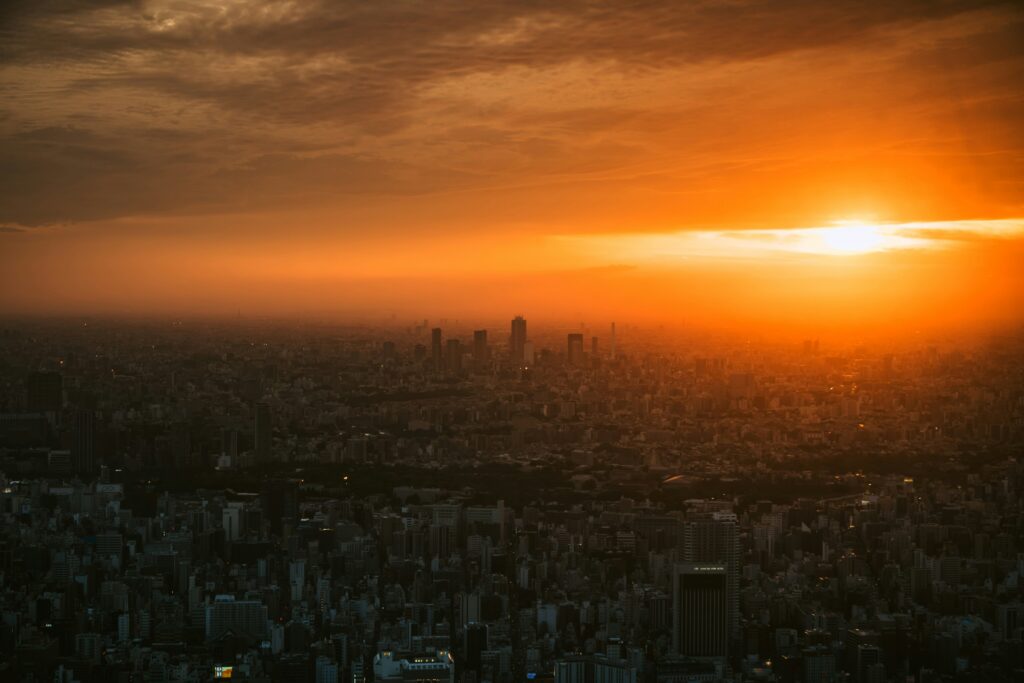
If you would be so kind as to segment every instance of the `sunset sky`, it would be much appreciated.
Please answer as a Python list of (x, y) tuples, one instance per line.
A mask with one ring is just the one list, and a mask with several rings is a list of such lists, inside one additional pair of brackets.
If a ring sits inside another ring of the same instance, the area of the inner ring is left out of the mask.
[(774, 325), (805, 328), (958, 326), (1022, 322), (1024, 288), (1024, 4), (1018, 2), (881, 2), (738, 0), (719, 2), (267, 2), (246, 0), (106, 2), (29, 0), (0, 3), (0, 313), (321, 315), (490, 316)]

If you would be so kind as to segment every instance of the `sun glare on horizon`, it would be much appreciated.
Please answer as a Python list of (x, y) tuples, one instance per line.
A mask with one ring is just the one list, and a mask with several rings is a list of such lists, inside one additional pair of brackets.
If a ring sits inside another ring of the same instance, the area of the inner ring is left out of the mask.
[(649, 261), (673, 262), (704, 258), (761, 260), (797, 256), (837, 257), (862, 256), (897, 250), (933, 250), (947, 248), (956, 243), (948, 239), (937, 239), (932, 236), (953, 233), (983, 237), (1007, 237), (1022, 233), (1021, 221), (985, 221), (897, 223), (877, 223), (861, 219), (845, 219), (813, 227), (718, 230), (688, 230), (670, 233), (652, 233), (591, 236), (563, 236), (559, 238), (606, 260), (612, 257)]
[(836, 222), (833, 227), (822, 228), (818, 230), (824, 252), (841, 255), (856, 255), (887, 249), (886, 237), (877, 226), (861, 221), (845, 220)]

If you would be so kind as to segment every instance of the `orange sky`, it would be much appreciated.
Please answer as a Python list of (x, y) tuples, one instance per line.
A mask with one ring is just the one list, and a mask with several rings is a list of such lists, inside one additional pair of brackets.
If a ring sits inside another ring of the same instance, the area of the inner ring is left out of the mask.
[[(1020, 322), (1024, 293), (1024, 9), (1016, 2), (577, 2), (293, 3), (223, 0), (216, 2), (12, 3), (0, 15), (0, 313), (351, 314), (387, 311), (411, 317), (497, 316), (517, 311), (536, 317), (687, 321), (710, 324), (861, 328)], [(864, 249), (835, 249), (837, 221), (850, 221), (869, 238)]]

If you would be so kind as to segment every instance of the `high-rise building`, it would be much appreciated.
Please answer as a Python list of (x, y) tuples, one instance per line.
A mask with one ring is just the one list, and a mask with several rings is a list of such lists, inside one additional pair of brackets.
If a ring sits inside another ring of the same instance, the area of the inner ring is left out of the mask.
[(102, 638), (100, 634), (96, 633), (80, 633), (75, 635), (75, 654), (82, 659), (98, 664), (100, 661), (102, 653)]
[(596, 336), (592, 336), (591, 341), (591, 353), (592, 357), (596, 359), (598, 357), (599, 345), (599, 338)]
[(448, 339), (446, 343), (446, 366), (449, 373), (457, 373), (461, 372), (462, 366), (462, 350), (460, 341), (457, 339)]
[(441, 328), (433, 328), (431, 332), (431, 356), (432, 366), (435, 371), (439, 371), (443, 368), (442, 333)]
[(269, 521), (273, 533), (281, 533), (284, 522), (294, 522), (298, 517), (298, 493), (296, 485), (289, 481), (279, 481), (275, 482), (267, 482), (263, 487), (261, 503), (265, 518)]
[(75, 413), (72, 429), (72, 441), (71, 456), (72, 466), (76, 474), (93, 474), (97, 468), (95, 452), (95, 413), (90, 410), (80, 410)]
[(582, 656), (575, 656), (561, 659), (556, 662), (554, 679), (556, 683), (589, 683), (587, 679), (592, 677), (589, 670), (591, 667), (589, 659)]
[(884, 665), (881, 660), (881, 650), (877, 645), (862, 644), (857, 647), (856, 656), (856, 667), (854, 679), (855, 683), (883, 683), (886, 679)]
[(117, 623), (117, 641), (120, 643), (126, 643), (130, 638), (131, 633), (130, 628), (130, 615), (127, 613), (118, 614)]
[(677, 654), (694, 658), (723, 659), (727, 657), (729, 640), (728, 623), (728, 582), (726, 566), (719, 564), (701, 564), (686, 563), (676, 565), (674, 572), (673, 589), (673, 651)]
[(637, 669), (628, 660), (617, 657), (607, 657), (598, 655), (593, 657), (593, 683), (637, 683)]
[(224, 531), (225, 540), (232, 542), (237, 541), (241, 539), (241, 505), (237, 503), (230, 503), (222, 511), (222, 527)]
[(238, 456), (239, 448), (238, 430), (227, 428), (222, 430), (221, 435), (221, 450), (222, 454), (235, 458)]
[(475, 330), (473, 336), (473, 361), (478, 367), (482, 367), (487, 362), (489, 353), (487, 342), (487, 330)]
[(451, 527), (441, 524), (434, 524), (430, 526), (429, 547), (431, 554), (442, 559), (447, 559), (451, 553), (452, 531)]
[(63, 406), (63, 395), (62, 376), (56, 372), (40, 372), (29, 373), (26, 382), (26, 403), (27, 411), (31, 413), (55, 413), (60, 412)]
[(438, 650), (432, 653), (417, 654), (404, 656), (394, 651), (377, 652), (373, 660), (374, 677), (376, 681), (413, 683), (454, 683), (454, 669), (452, 655), (446, 650)]
[(348, 666), (349, 657), (348, 650), (348, 635), (344, 633), (334, 633), (331, 638), (333, 645), (334, 656), (339, 666), (340, 670), (345, 670)]
[(326, 656), (318, 656), (316, 659), (316, 683), (338, 683), (339, 679), (339, 665)]
[(725, 567), (728, 585), (728, 632), (731, 638), (737, 638), (739, 630), (739, 541), (735, 514), (728, 512), (715, 512), (688, 520), (683, 527), (683, 539), (682, 557), (686, 563), (720, 564)]
[(480, 680), (482, 653), (488, 649), (488, 630), (486, 624), (474, 623), (466, 624), (464, 632), (464, 654), (463, 665), (460, 672), (464, 676), (466, 672), (476, 672), (476, 680)]
[(802, 654), (803, 676), (803, 683), (832, 683), (835, 677), (835, 655), (829, 648), (823, 645), (817, 645), (803, 650)]
[(510, 350), (512, 361), (520, 364), (524, 361), (523, 354), (524, 346), (527, 339), (527, 321), (521, 316), (516, 316), (511, 322)]
[(636, 683), (638, 676), (637, 668), (630, 662), (617, 656), (595, 654), (593, 655), (572, 655), (556, 661), (555, 666), (554, 679), (555, 683)]
[(265, 637), (267, 628), (268, 608), (259, 601), (237, 601), (231, 596), (217, 596), (214, 602), (206, 607), (205, 614), (206, 640), (214, 640), (228, 632), (251, 643), (258, 642)]
[(264, 403), (259, 403), (255, 405), (254, 426), (254, 431), (255, 435), (254, 440), (255, 451), (258, 462), (265, 463), (270, 460), (272, 449), (272, 429), (270, 408), (268, 404)]
[(612, 322), (611, 325), (610, 342), (609, 349), (609, 357), (614, 361), (616, 354), (616, 326), (615, 322)]
[(584, 338), (582, 333), (570, 333), (567, 338), (568, 346), (568, 363), (572, 366), (579, 366), (583, 365), (584, 359)]

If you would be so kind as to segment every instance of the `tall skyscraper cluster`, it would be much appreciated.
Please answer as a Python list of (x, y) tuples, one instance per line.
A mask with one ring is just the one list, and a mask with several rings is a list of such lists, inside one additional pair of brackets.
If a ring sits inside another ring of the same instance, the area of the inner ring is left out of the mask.
[[(458, 374), (470, 366), (478, 372), (486, 368), (494, 359), (491, 354), (490, 341), (487, 329), (473, 330), (471, 341), (444, 337), (444, 329), (440, 327), (428, 328), (428, 320), (416, 325), (416, 331), (420, 333), (430, 328), (429, 368), (438, 373)], [(538, 351), (533, 340), (529, 338), (527, 320), (523, 315), (516, 315), (510, 322), (507, 355), (503, 357), (508, 359), (514, 367), (526, 370), (538, 360)], [(600, 362), (602, 349), (600, 338), (594, 334), (588, 338), (583, 332), (572, 332), (567, 335), (566, 360), (569, 366), (579, 368)], [(610, 328), (610, 334), (606, 353), (610, 359), (614, 359), (617, 353), (616, 338), (616, 325), (613, 321)], [(428, 348), (418, 343), (414, 356), (420, 359), (427, 358)]]

